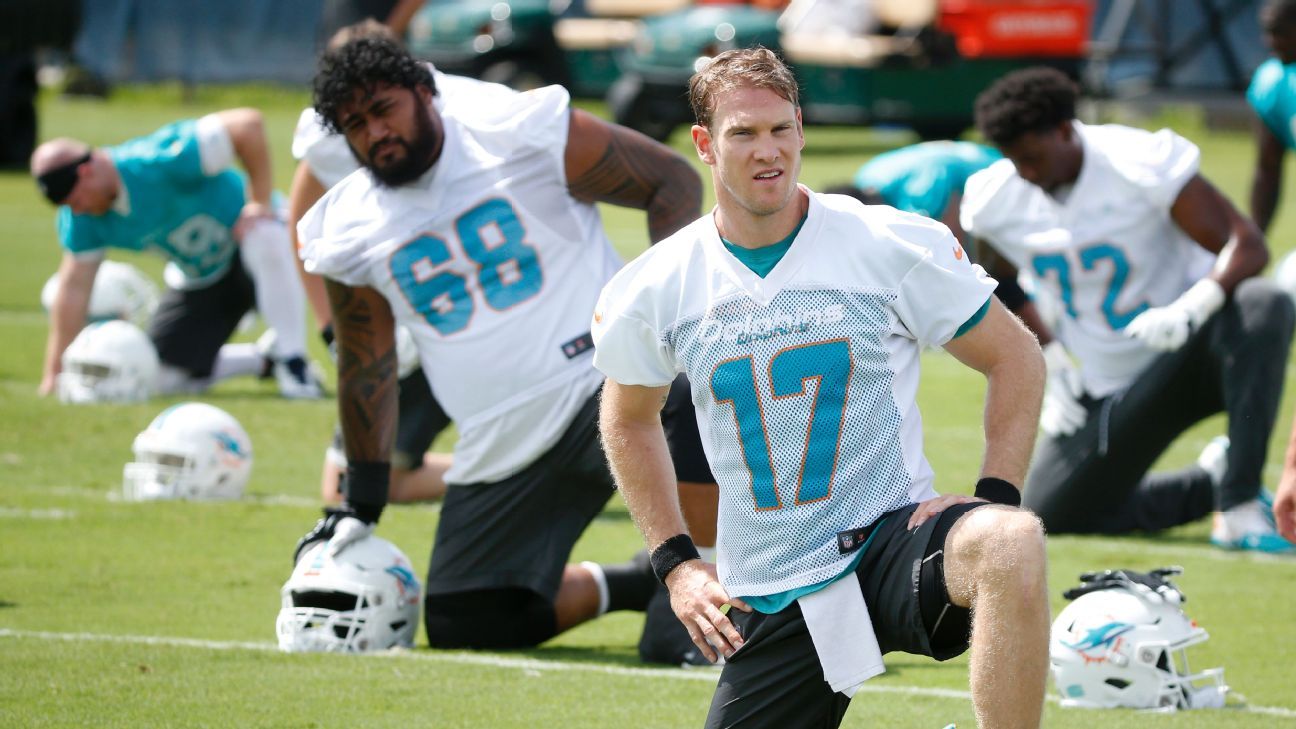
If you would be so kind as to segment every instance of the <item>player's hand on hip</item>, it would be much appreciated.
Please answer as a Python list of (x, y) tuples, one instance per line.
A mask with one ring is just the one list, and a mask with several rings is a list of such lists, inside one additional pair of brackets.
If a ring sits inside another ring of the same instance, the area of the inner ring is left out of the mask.
[(710, 662), (715, 663), (720, 655), (729, 657), (744, 644), (743, 637), (721, 609), (725, 604), (749, 613), (751, 609), (744, 601), (729, 596), (718, 580), (715, 566), (696, 559), (681, 563), (668, 574), (665, 581), (670, 594), (672, 608), (693, 642)]
[(1175, 351), (1184, 345), (1193, 331), (1201, 327), (1210, 316), (1223, 306), (1227, 296), (1221, 286), (1211, 279), (1203, 279), (1169, 305), (1149, 309), (1138, 315), (1124, 330), (1127, 336), (1140, 340), (1149, 348), (1158, 351)]
[(372, 534), (375, 522), (365, 520), (350, 506), (344, 504), (339, 507), (329, 507), (324, 510), (324, 515), (307, 534), (298, 541), (293, 556), (294, 565), (300, 559), (301, 555), (315, 543), (324, 540), (328, 541), (327, 553), (330, 557), (334, 557), (350, 545)]
[(1080, 401), (1084, 391), (1079, 372), (1066, 349), (1060, 342), (1054, 341), (1044, 347), (1043, 351), (1047, 372), (1047, 378), (1040, 419), (1040, 427), (1049, 436), (1068, 436), (1079, 430), (1088, 419), (1088, 411)]
[(931, 518), (936, 517), (945, 510), (955, 505), (986, 501), (987, 500), (971, 496), (950, 494), (952, 495), (943, 495), (921, 502), (911, 515), (908, 522), (908, 530), (914, 530)]

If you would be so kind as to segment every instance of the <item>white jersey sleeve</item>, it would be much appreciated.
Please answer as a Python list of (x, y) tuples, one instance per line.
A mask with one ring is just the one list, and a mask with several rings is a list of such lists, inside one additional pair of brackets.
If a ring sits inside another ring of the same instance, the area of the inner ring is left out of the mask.
[(662, 330), (674, 322), (674, 317), (659, 311), (656, 302), (672, 300), (665, 289), (678, 285), (678, 277), (672, 273), (677, 256), (649, 253), (669, 244), (662, 241), (619, 271), (604, 288), (594, 312), (592, 333), (595, 344), (594, 367), (619, 384), (655, 387), (670, 385), (679, 370), (675, 355)]
[(901, 323), (915, 340), (927, 347), (942, 346), (955, 336), (965, 324), (983, 308), (997, 285), (979, 265), (972, 263), (961, 245), (944, 225), (918, 215), (895, 211), (895, 217), (889, 224), (890, 232), (906, 244), (923, 249), (921, 257), (902, 279), (898, 287), (898, 296), (893, 306)]
[(1021, 204), (1025, 188), (1011, 183), (1017, 179), (1015, 167), (1011, 161), (1003, 159), (970, 176), (966, 183), (960, 203), (960, 224), (969, 235), (995, 243), (998, 232), (1013, 218), (1013, 206)]
[(228, 131), (218, 115), (208, 114), (196, 120), (195, 131), (203, 173), (209, 176), (213, 176), (232, 166), (235, 160), (235, 151)]
[(294, 158), (307, 164), (315, 178), (327, 189), (332, 187), (360, 167), (343, 136), (329, 131), (322, 120), (311, 107), (302, 111), (293, 135), (292, 152)]
[(1174, 203), (1186, 183), (1200, 170), (1200, 150), (1196, 145), (1170, 129), (1163, 129), (1154, 133), (1117, 125), (1083, 127), (1094, 145), (1101, 147), (1110, 162), (1113, 170), (1143, 192), (1150, 203), (1157, 208), (1168, 210)]

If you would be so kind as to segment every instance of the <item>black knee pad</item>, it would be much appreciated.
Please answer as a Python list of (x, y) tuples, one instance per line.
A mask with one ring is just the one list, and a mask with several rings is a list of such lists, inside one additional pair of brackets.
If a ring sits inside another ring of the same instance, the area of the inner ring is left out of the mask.
[(1290, 296), (1270, 280), (1263, 278), (1254, 278), (1243, 281), (1237, 288), (1234, 294), (1235, 303), (1243, 309), (1244, 314), (1258, 319), (1270, 334), (1289, 336), (1296, 323), (1296, 309)]
[(555, 611), (551, 602), (539, 594), (523, 588), (498, 588), (493, 589), (425, 596), (425, 625), (429, 646), (434, 648), (507, 649), (533, 647), (557, 634)]

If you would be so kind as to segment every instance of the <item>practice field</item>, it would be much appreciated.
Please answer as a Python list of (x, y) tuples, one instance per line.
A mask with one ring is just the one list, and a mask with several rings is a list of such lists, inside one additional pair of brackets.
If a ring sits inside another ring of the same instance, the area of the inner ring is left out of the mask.
[[(294, 542), (317, 518), (320, 459), (333, 427), (334, 404), (281, 401), (268, 381), (225, 384), (203, 398), (238, 417), (254, 443), (255, 461), (248, 494), (236, 504), (124, 503), (116, 496), (133, 437), (171, 400), (133, 406), (67, 407), (35, 395), (47, 326), (37, 295), (59, 259), (50, 209), (24, 174), (0, 174), (0, 219), (5, 222), (0, 271), (0, 680), (0, 727), (407, 727), (684, 727), (701, 725), (717, 671), (641, 667), (634, 651), (642, 620), (632, 613), (607, 616), (532, 651), (509, 653), (440, 652), (422, 648), (379, 656), (283, 655), (275, 650), (273, 625)], [(1233, 692), (1228, 709), (1167, 715), (1063, 710), (1051, 700), (1045, 716), (1049, 727), (1296, 727), (1296, 695), (1290, 678), (1296, 643), (1296, 561), (1226, 553), (1207, 545), (1207, 522), (1161, 534), (1118, 539), (1063, 537), (1049, 540), (1050, 590), (1055, 615), (1064, 605), (1060, 594), (1085, 570), (1183, 564), (1188, 613), (1211, 632), (1209, 643), (1190, 652), (1197, 668), (1222, 665)], [(150, 131), (164, 122), (238, 104), (262, 106), (271, 132), (279, 187), (286, 191), (292, 170), (288, 142), (298, 111), (308, 102), (305, 92), (243, 87), (233, 90), (201, 90), (185, 104), (176, 88), (122, 89), (110, 102), (43, 100), (42, 138), (69, 134), (102, 145)], [(913, 656), (892, 655), (885, 675), (866, 683), (846, 718), (847, 727), (973, 727), (965, 658), (941, 664)], [(921, 396), (928, 449), (942, 492), (970, 492), (982, 449), (979, 411), (983, 388), (977, 377), (939, 352), (926, 355)], [(849, 179), (858, 165), (881, 150), (913, 141), (900, 133), (811, 128), (802, 178), (814, 188)], [(1206, 133), (1188, 117), (1180, 129), (1203, 146), (1205, 174), (1244, 207), (1254, 151), (1246, 134)], [(641, 545), (620, 499), (615, 496), (575, 550), (574, 560), (622, 561)], [(404, 548), (421, 576), (438, 515), (436, 505), (390, 506), (378, 532)], [(609, 233), (625, 255), (639, 253), (648, 242), (641, 215), (611, 210), (605, 217)], [(1224, 425), (1217, 417), (1192, 430), (1162, 461), (1165, 467), (1185, 466)], [(1291, 396), (1284, 401), (1265, 472), (1267, 485), (1275, 485), (1292, 414)], [(1289, 200), (1272, 236), (1276, 254), (1289, 251), (1296, 228), (1296, 201)], [(160, 261), (115, 254), (160, 280)], [(692, 159), (686, 134), (673, 141)]]

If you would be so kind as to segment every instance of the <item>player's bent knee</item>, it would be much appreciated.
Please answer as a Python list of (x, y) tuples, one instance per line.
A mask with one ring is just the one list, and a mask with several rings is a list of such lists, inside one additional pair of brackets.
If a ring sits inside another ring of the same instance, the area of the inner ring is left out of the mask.
[(502, 588), (442, 595), (430, 595), (425, 598), (425, 627), (430, 648), (507, 649), (533, 647), (557, 634), (557, 621), (552, 604), (541, 595), (523, 588)]
[(968, 513), (951, 533), (949, 540), (952, 557), (982, 575), (1003, 573), (1012, 574), (1037, 571), (1042, 567), (1045, 557), (1044, 529), (1040, 519), (1029, 511), (1017, 508), (990, 506), (976, 509)]

